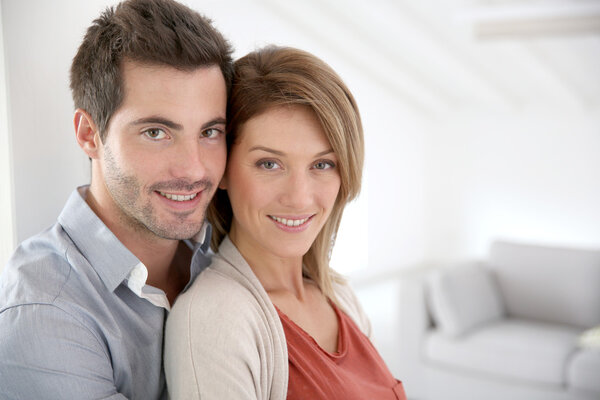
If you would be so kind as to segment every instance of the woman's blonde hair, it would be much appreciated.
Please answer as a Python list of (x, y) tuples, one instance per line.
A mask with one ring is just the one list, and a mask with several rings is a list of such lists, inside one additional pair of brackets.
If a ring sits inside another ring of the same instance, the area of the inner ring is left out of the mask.
[[(272, 108), (287, 105), (301, 105), (310, 107), (315, 113), (338, 160), (337, 165), (341, 180), (340, 189), (330, 216), (303, 259), (303, 274), (316, 282), (325, 295), (335, 300), (332, 283), (342, 278), (329, 268), (329, 257), (346, 203), (355, 198), (360, 191), (364, 158), (364, 144), (362, 124), (356, 102), (341, 78), (324, 62), (310, 53), (289, 47), (269, 46), (248, 54), (234, 63), (234, 74), (227, 112), (227, 145), (230, 150), (245, 122)], [(223, 190), (218, 190), (207, 211), (207, 217), (213, 227), (211, 246), (215, 252), (230, 229), (233, 215), (227, 192)]]

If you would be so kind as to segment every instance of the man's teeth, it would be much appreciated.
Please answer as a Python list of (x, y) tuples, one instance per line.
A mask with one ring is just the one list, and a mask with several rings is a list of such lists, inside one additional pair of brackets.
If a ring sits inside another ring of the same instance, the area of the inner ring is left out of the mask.
[(181, 195), (171, 194), (163, 192), (159, 192), (161, 195), (171, 200), (178, 201), (188, 201), (195, 198), (196, 197), (198, 193), (196, 193), (189, 195)]
[(281, 218), (273, 216), (270, 216), (272, 219), (282, 224), (286, 225), (290, 227), (297, 226), (304, 224), (309, 218), (299, 219), (291, 219)]

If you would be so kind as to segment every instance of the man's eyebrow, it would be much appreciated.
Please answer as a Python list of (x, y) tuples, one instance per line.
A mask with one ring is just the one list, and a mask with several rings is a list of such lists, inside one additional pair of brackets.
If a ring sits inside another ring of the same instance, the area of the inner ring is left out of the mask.
[(212, 126), (222, 124), (222, 125), (226, 125), (226, 119), (221, 117), (217, 118), (216, 118), (202, 125), (202, 129), (205, 129)]
[[(272, 153), (276, 155), (283, 156), (285, 155), (285, 153), (278, 150), (273, 149), (263, 146), (254, 146), (249, 149), (250, 153), (252, 151), (258, 151), (258, 150), (267, 152)], [(319, 157), (335, 152), (331, 148), (318, 153), (313, 157)]]
[(183, 125), (179, 124), (175, 122), (162, 117), (154, 116), (149, 117), (141, 118), (130, 123), (130, 125), (154, 124), (160, 124), (165, 126), (173, 130), (183, 130)]
[[(130, 123), (130, 125), (155, 124), (160, 124), (165, 126), (173, 130), (183, 130), (183, 125), (180, 124), (162, 117), (154, 116), (150, 116), (152, 117), (147, 117), (136, 120)], [(201, 129), (205, 129), (212, 126), (222, 124), (226, 124), (226, 119), (221, 117), (212, 120), (202, 125)]]

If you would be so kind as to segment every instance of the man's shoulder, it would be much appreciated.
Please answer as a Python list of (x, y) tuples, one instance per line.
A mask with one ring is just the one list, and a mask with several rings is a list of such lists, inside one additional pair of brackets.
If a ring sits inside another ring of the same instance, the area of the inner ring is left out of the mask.
[(90, 287), (99, 287), (100, 282), (98, 276), (90, 266), (84, 255), (80, 253), (75, 245), (60, 223), (56, 223), (48, 229), (22, 242), (17, 248), (11, 257), (0, 275), (0, 312), (8, 308), (32, 304), (53, 304), (68, 308), (69, 303), (85, 302)]
[(0, 310), (21, 303), (51, 303), (59, 294), (71, 272), (71, 266), (67, 257), (67, 239), (59, 224), (55, 224), (50, 228), (26, 240), (19, 245), (9, 260), (0, 277)]
[[(72, 295), (78, 291), (73, 288), (74, 267), (69, 260), (70, 245), (68, 237), (58, 223), (48, 229), (22, 242), (12, 255), (0, 276), (0, 335), (10, 331), (25, 338), (40, 340), (53, 334), (60, 327), (72, 331), (77, 327), (85, 330), (81, 314), (77, 312), (79, 301)], [(46, 327), (32, 332), (31, 326), (40, 324)]]

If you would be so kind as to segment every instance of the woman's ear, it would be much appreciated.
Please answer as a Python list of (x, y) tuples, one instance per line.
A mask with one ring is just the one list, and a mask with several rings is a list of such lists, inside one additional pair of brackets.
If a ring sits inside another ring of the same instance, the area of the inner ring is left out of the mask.
[(78, 108), (74, 114), (74, 126), (76, 135), (76, 139), (79, 145), (88, 156), (92, 159), (98, 158), (98, 152), (100, 144), (100, 139), (98, 130), (91, 116), (85, 110)]

